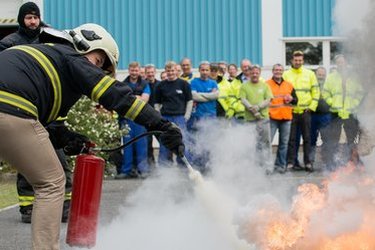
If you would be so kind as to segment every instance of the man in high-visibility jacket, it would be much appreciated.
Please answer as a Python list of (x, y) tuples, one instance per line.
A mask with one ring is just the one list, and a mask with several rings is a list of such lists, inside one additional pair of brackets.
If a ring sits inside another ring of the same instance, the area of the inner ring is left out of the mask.
[(227, 113), (227, 117), (230, 118), (234, 117), (236, 121), (242, 121), (244, 120), (245, 112), (245, 106), (242, 104), (240, 96), (240, 89), (242, 85), (243, 84), (241, 80), (237, 78), (237, 73), (238, 69), (236, 64), (229, 64), (228, 67), (228, 82), (230, 83), (231, 93), (229, 96), (229, 108)]
[(298, 98), (292, 84), (286, 81), (281, 77), (284, 71), (284, 67), (280, 64), (275, 64), (272, 69), (273, 76), (267, 82), (273, 94), (273, 98), (270, 104), (269, 109), (271, 132), (271, 143), (273, 139), (277, 130), (279, 131), (279, 137), (277, 153), (275, 163), (275, 170), (281, 173), (285, 173), (287, 164), (287, 153), (291, 122), (293, 117), (292, 110), (292, 105), (297, 104)]
[(296, 157), (296, 151), (297, 129), (300, 125), (303, 139), (304, 163), (306, 171), (313, 171), (313, 166), (310, 158), (311, 148), (311, 111), (315, 111), (318, 104), (320, 93), (319, 86), (314, 72), (304, 67), (304, 55), (302, 51), (294, 51), (292, 59), (292, 67), (288, 70), (284, 72), (283, 76), (284, 80), (291, 82), (296, 92), (298, 99), (297, 105), (294, 106), (293, 111), (293, 116), (288, 146), (287, 169), (297, 168), (293, 164)]
[[(328, 127), (321, 132), (327, 144), (327, 149), (331, 150), (330, 155), (337, 155), (339, 147), (337, 147), (340, 137), (342, 128), (344, 129), (347, 140), (347, 145), (351, 153), (355, 154), (357, 149), (356, 146), (355, 141), (359, 133), (359, 123), (356, 115), (364, 96), (364, 91), (359, 81), (358, 76), (353, 72), (352, 72), (348, 66), (345, 56), (340, 54), (335, 57), (335, 61), (338, 69), (328, 75), (323, 91), (323, 97), (330, 107), (330, 111), (332, 115), (332, 120)], [(328, 168), (334, 170), (339, 162), (335, 161), (336, 157), (329, 157), (330, 161), (326, 163)]]
[(211, 63), (210, 66), (210, 78), (215, 81), (217, 82), (219, 92), (219, 96), (217, 100), (216, 107), (216, 116), (219, 117), (227, 117), (227, 114), (229, 110), (230, 105), (229, 104), (229, 97), (231, 94), (231, 88), (230, 84), (227, 80), (227, 79), (223, 77), (223, 73), (220, 69), (218, 64), (216, 63)]
[(45, 29), (39, 38), (44, 44), (14, 46), (0, 53), (0, 157), (16, 168), (28, 181), (32, 186), (35, 192), (35, 198), (32, 215), (32, 249), (46, 249), (59, 250), (60, 227), (64, 198), (65, 175), (52, 144), (45, 126), (54, 121), (59, 117), (64, 117), (81, 96), (85, 95), (102, 105), (108, 110), (115, 110), (119, 115), (135, 121), (151, 130), (163, 131), (159, 138), (166, 147), (179, 154), (184, 149), (181, 132), (176, 126), (165, 120), (150, 106), (135, 96), (130, 88), (113, 78), (117, 65), (119, 54), (117, 44), (111, 35), (101, 26), (94, 24), (84, 24), (68, 32), (47, 31), (51, 29)]

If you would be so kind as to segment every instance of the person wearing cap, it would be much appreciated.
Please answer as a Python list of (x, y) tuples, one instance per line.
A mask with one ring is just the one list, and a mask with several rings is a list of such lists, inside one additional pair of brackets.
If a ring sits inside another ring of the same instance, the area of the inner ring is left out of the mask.
[[(0, 51), (18, 45), (39, 43), (39, 35), (41, 31), (41, 28), (46, 26), (40, 19), (40, 11), (37, 5), (32, 2), (27, 2), (22, 5), (19, 10), (18, 19), (19, 27), (18, 31), (9, 35), (0, 41)], [(64, 121), (66, 118), (61, 118), (57, 121), (50, 124), (45, 128), (49, 131), (50, 137), (56, 138), (52, 140), (52, 142), (62, 166), (66, 176), (64, 209), (63, 210), (62, 222), (67, 222), (70, 207), (71, 193), (72, 187), (71, 168), (67, 162), (65, 154), (72, 155), (72, 150), (64, 151), (61, 146), (65, 146), (68, 144), (77, 143), (88, 140), (85, 136), (69, 131), (69, 136), (65, 136), (64, 139), (70, 138), (63, 143), (57, 141), (57, 136), (52, 135), (58, 126), (64, 126)], [(24, 223), (31, 223), (31, 218), (34, 198), (34, 191), (32, 187), (25, 178), (24, 176), (18, 173), (17, 176), (17, 190), (19, 202), (19, 211), (21, 215), (21, 221)]]
[(283, 73), (284, 80), (292, 83), (297, 95), (298, 100), (297, 104), (293, 107), (293, 119), (292, 119), (290, 135), (288, 144), (287, 167), (289, 169), (297, 168), (294, 164), (296, 156), (297, 132), (298, 125), (301, 129), (303, 140), (304, 162), (305, 171), (313, 171), (312, 159), (310, 159), (311, 149), (311, 112), (316, 110), (320, 95), (319, 85), (314, 72), (304, 67), (304, 55), (302, 51), (294, 51), (292, 59), (292, 67)]
[(0, 53), (0, 157), (16, 168), (31, 184), (35, 192), (35, 200), (32, 215), (32, 249), (38, 250), (43, 249), (55, 250), (59, 248), (61, 212), (63, 207), (65, 176), (45, 126), (60, 117), (64, 117), (81, 96), (85, 95), (102, 105), (108, 110), (114, 110), (120, 115), (133, 120), (151, 130), (161, 131), (160, 142), (178, 155), (184, 150), (181, 133), (177, 126), (161, 118), (160, 114), (133, 94), (130, 88), (113, 78), (119, 58), (118, 46), (112, 36), (102, 27), (96, 24), (84, 24), (74, 29), (71, 33), (76, 39), (72, 39), (67, 32), (51, 32), (49, 36), (40, 37), (42, 44), (23, 45), (12, 47)]
[[(332, 119), (328, 126), (320, 132), (326, 144), (326, 148), (329, 152), (325, 153), (331, 157), (327, 157), (326, 167), (330, 170), (335, 170), (340, 163), (338, 159), (344, 157), (337, 157), (339, 150), (338, 144), (340, 139), (342, 128), (345, 132), (347, 140), (346, 145), (350, 153), (347, 155), (351, 155), (352, 159), (357, 156), (357, 150), (356, 139), (359, 134), (360, 129), (357, 114), (365, 94), (358, 75), (350, 68), (344, 55), (340, 54), (335, 57), (335, 62), (337, 66), (337, 70), (329, 74), (324, 85), (323, 94), (322, 93), (324, 99), (329, 106), (329, 110), (331, 114)], [(347, 164), (345, 162), (340, 164)]]
[(19, 27), (17, 31), (3, 38), (0, 42), (0, 52), (8, 48), (18, 45), (37, 43), (39, 42), (38, 39), (41, 29), (45, 25), (40, 19), (40, 12), (39, 8), (35, 3), (31, 2), (26, 2), (20, 7), (17, 20), (19, 24)]

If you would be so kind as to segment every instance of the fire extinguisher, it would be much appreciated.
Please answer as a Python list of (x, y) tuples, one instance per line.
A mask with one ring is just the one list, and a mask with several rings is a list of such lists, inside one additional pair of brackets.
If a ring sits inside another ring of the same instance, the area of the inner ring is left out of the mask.
[[(96, 233), (97, 229), (103, 176), (104, 175), (105, 163), (104, 159), (94, 155), (93, 151), (88, 150), (89, 154), (81, 154), (76, 157), (76, 165), (74, 170), (72, 196), (67, 232), (66, 243), (70, 246), (85, 247), (90, 248), (96, 245)], [(96, 145), (90, 144), (88, 147), (89, 149)]]
[(85, 247), (90, 248), (96, 245), (96, 236), (100, 203), (105, 163), (104, 159), (94, 155), (94, 152), (111, 152), (123, 149), (124, 148), (145, 136), (162, 134), (162, 131), (149, 131), (135, 137), (126, 143), (116, 148), (108, 149), (96, 148), (94, 143), (87, 143), (85, 146), (85, 150), (89, 153), (77, 155), (76, 164), (73, 176), (73, 183), (72, 196), (67, 232), (66, 243), (72, 247)]

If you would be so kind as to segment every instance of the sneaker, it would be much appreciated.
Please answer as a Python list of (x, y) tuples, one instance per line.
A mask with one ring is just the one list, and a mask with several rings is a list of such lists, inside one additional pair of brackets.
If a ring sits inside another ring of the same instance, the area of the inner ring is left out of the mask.
[(138, 178), (138, 174), (137, 176), (131, 174), (121, 173), (119, 174), (117, 174), (114, 178), (118, 180), (127, 179), (133, 179)]
[(140, 172), (139, 171), (138, 176), (140, 179), (145, 179), (150, 176), (150, 173), (148, 172)]
[(287, 170), (285, 166), (284, 167), (280, 166), (276, 166), (278, 167), (275, 167), (274, 171), (280, 173), (280, 174), (284, 174)]
[(313, 166), (311, 163), (307, 163), (306, 165), (305, 163), (305, 170), (308, 172), (313, 172), (314, 171)]

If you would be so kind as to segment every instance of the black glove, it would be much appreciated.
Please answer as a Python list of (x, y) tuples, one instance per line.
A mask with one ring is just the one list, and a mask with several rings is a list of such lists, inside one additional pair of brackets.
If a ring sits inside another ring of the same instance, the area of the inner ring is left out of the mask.
[(65, 154), (70, 156), (71, 155), (77, 155), (81, 153), (87, 153), (88, 151), (85, 144), (89, 142), (89, 140), (87, 137), (77, 133), (70, 131), (69, 139), (67, 143), (63, 148)]
[(46, 128), (49, 133), (50, 139), (55, 149), (63, 149), (66, 155), (76, 155), (82, 152), (86, 153), (84, 152), (85, 144), (90, 141), (87, 137), (82, 135), (75, 132), (70, 131), (67, 127), (63, 125), (64, 124), (59, 122), (55, 122), (46, 127)]
[(162, 120), (159, 124), (155, 129), (163, 132), (159, 137), (160, 142), (167, 148), (177, 155), (177, 156), (181, 157), (184, 155), (185, 147), (183, 143), (181, 131), (177, 125), (168, 121)]

